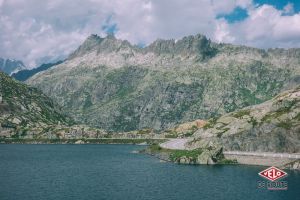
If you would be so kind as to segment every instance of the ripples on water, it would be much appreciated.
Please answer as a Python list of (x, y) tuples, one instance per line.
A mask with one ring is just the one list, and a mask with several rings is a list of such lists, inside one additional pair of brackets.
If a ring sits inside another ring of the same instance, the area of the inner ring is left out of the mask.
[(159, 200), (178, 199), (182, 200), (205, 199), (248, 199), (252, 200), (300, 199), (300, 173), (294, 172), (288, 172), (289, 176), (285, 179), (288, 183), (289, 190), (285, 191), (269, 191), (257, 188), (257, 181), (263, 180), (256, 174), (266, 167), (234, 166), (193, 166), (164, 163), (150, 156), (132, 152), (146, 147), (129, 145), (16, 145), (0, 145), (0, 200), (56, 200), (60, 199), (69, 200), (81, 199), (98, 200), (102, 199), (113, 200)]

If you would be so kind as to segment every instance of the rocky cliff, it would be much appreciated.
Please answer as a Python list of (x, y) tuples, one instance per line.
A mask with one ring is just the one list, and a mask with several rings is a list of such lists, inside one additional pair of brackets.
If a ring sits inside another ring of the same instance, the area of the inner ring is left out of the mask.
[(177, 41), (173, 40), (158, 40), (143, 48), (132, 45), (127, 41), (119, 40), (112, 35), (102, 38), (96, 35), (91, 35), (65, 62), (52, 68), (37, 74), (29, 79), (27, 83), (40, 89), (56, 101), (79, 122), (113, 131), (127, 131), (148, 128), (153, 128), (158, 130), (170, 128), (179, 123), (201, 119), (209, 119), (248, 106), (260, 103), (270, 99), (284, 89), (288, 89), (300, 83), (300, 49), (291, 49), (287, 50), (279, 49), (264, 50), (227, 44), (220, 44), (214, 43), (202, 35), (189, 36)]
[(187, 144), (186, 147), (190, 149), (207, 148), (210, 146), (221, 146), (226, 151), (245, 151), (268, 152), (275, 152), (300, 153), (300, 85), (295, 89), (289, 90), (279, 94), (274, 98), (261, 104), (244, 108), (238, 111), (232, 112), (217, 118), (210, 119), (203, 128), (198, 129)]

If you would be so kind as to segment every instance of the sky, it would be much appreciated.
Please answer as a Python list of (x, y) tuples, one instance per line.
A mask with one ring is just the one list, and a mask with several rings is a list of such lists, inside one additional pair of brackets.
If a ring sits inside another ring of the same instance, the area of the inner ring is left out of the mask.
[(213, 41), (218, 42), (238, 44), (261, 48), (300, 48), (300, 0), (294, 0), (166, 0), (0, 0), (0, 57), (22, 60), (29, 67), (34, 67), (42, 63), (54, 61), (65, 58), (73, 51), (91, 34), (97, 34), (103, 37), (108, 33), (113, 33), (118, 38), (127, 40), (134, 44), (147, 45), (157, 39), (179, 39), (187, 35), (204, 34)]

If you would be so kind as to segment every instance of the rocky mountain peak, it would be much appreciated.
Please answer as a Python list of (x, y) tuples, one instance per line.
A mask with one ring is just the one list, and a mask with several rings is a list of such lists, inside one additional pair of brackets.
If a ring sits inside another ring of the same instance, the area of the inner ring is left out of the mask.
[(85, 40), (83, 44), (92, 44), (90, 45), (94, 44), (98, 44), (104, 39), (102, 38), (96, 34), (90, 34), (92, 35), (88, 36), (89, 37)]
[(108, 33), (106, 37), (104, 38), (111, 40), (117, 40), (114, 34), (112, 33)]
[(157, 54), (168, 53), (175, 53), (173, 52), (175, 44), (175, 40), (173, 39), (169, 40), (157, 39), (147, 47), (145, 48), (148, 52), (149, 51), (153, 52)]
[(203, 35), (199, 34), (195, 35), (192, 35), (184, 37), (176, 42), (174, 39), (168, 40), (159, 39), (150, 44), (149, 46), (145, 48), (148, 51), (155, 52), (153, 53), (160, 54), (168, 54), (190, 56), (195, 56), (199, 58), (199, 60), (202, 60), (206, 58), (211, 57), (216, 54), (217, 50), (214, 46), (216, 45), (212, 43), (212, 42)]
[(119, 51), (122, 49), (131, 49), (133, 46), (126, 40), (117, 39), (113, 34), (108, 34), (103, 40), (103, 42), (99, 45), (98, 45), (97, 49), (98, 53), (118, 52)]
[(108, 34), (106, 37), (102, 38), (96, 34), (92, 34), (80, 45), (78, 49), (73, 52), (69, 57), (69, 60), (82, 55), (95, 51), (96, 51), (98, 55), (100, 53), (117, 52), (121, 49), (127, 48), (131, 49), (133, 46), (126, 40), (122, 40), (118, 39), (112, 34)]
[(182, 49), (187, 49), (198, 50), (210, 44), (211, 43), (204, 35), (198, 34), (196, 35), (192, 35), (184, 37), (176, 42), (176, 46)]
[(77, 50), (76, 50), (71, 54), (70, 55), (68, 59), (72, 59), (72, 58), (80, 56), (86, 54), (86, 53), (96, 49), (97, 46), (102, 42), (104, 38), (102, 38), (99, 36), (95, 34), (92, 34), (81, 44)]
[(199, 58), (204, 59), (208, 57), (211, 57), (216, 54), (217, 50), (217, 49), (213, 47), (212, 42), (203, 35), (199, 34), (195, 35), (187, 36), (176, 42), (175, 51), (179, 53), (188, 54), (195, 54), (199, 56)]
[(108, 34), (106, 37), (102, 38), (97, 35), (91, 34), (76, 51), (69, 56), (69, 59), (80, 56), (95, 51), (99, 54), (104, 53), (118, 52), (122, 51), (131, 52), (134, 50), (141, 52), (147, 53), (152, 52), (158, 55), (165, 54), (187, 56), (192, 56), (200, 61), (214, 56), (217, 51), (216, 44), (213, 43), (203, 35), (199, 34), (184, 37), (176, 42), (174, 39), (164, 40), (166, 39), (158, 39), (149, 45), (144, 48), (135, 47), (130, 43), (126, 40), (122, 40), (118, 39), (112, 34)]

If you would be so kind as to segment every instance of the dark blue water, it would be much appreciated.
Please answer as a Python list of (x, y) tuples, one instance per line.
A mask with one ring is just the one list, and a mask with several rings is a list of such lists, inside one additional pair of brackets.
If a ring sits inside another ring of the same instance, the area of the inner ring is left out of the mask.
[(169, 163), (162, 163), (150, 156), (141, 154), (134, 154), (130, 152), (145, 147), (129, 145), (0, 145), (0, 200), (57, 200), (61, 199), (68, 200), (80, 199), (99, 200), (103, 199), (112, 200), (142, 200), (146, 199), (159, 200), (178, 199), (182, 200), (205, 199), (251, 199), (255, 200), (262, 199), (267, 200), (286, 199), (300, 199), (300, 173), (288, 171), (289, 175), (286, 179), (289, 187), (287, 191), (269, 191), (265, 189), (257, 189), (257, 181), (263, 180), (256, 174), (266, 167), (232, 166), (196, 166), (180, 165)]

